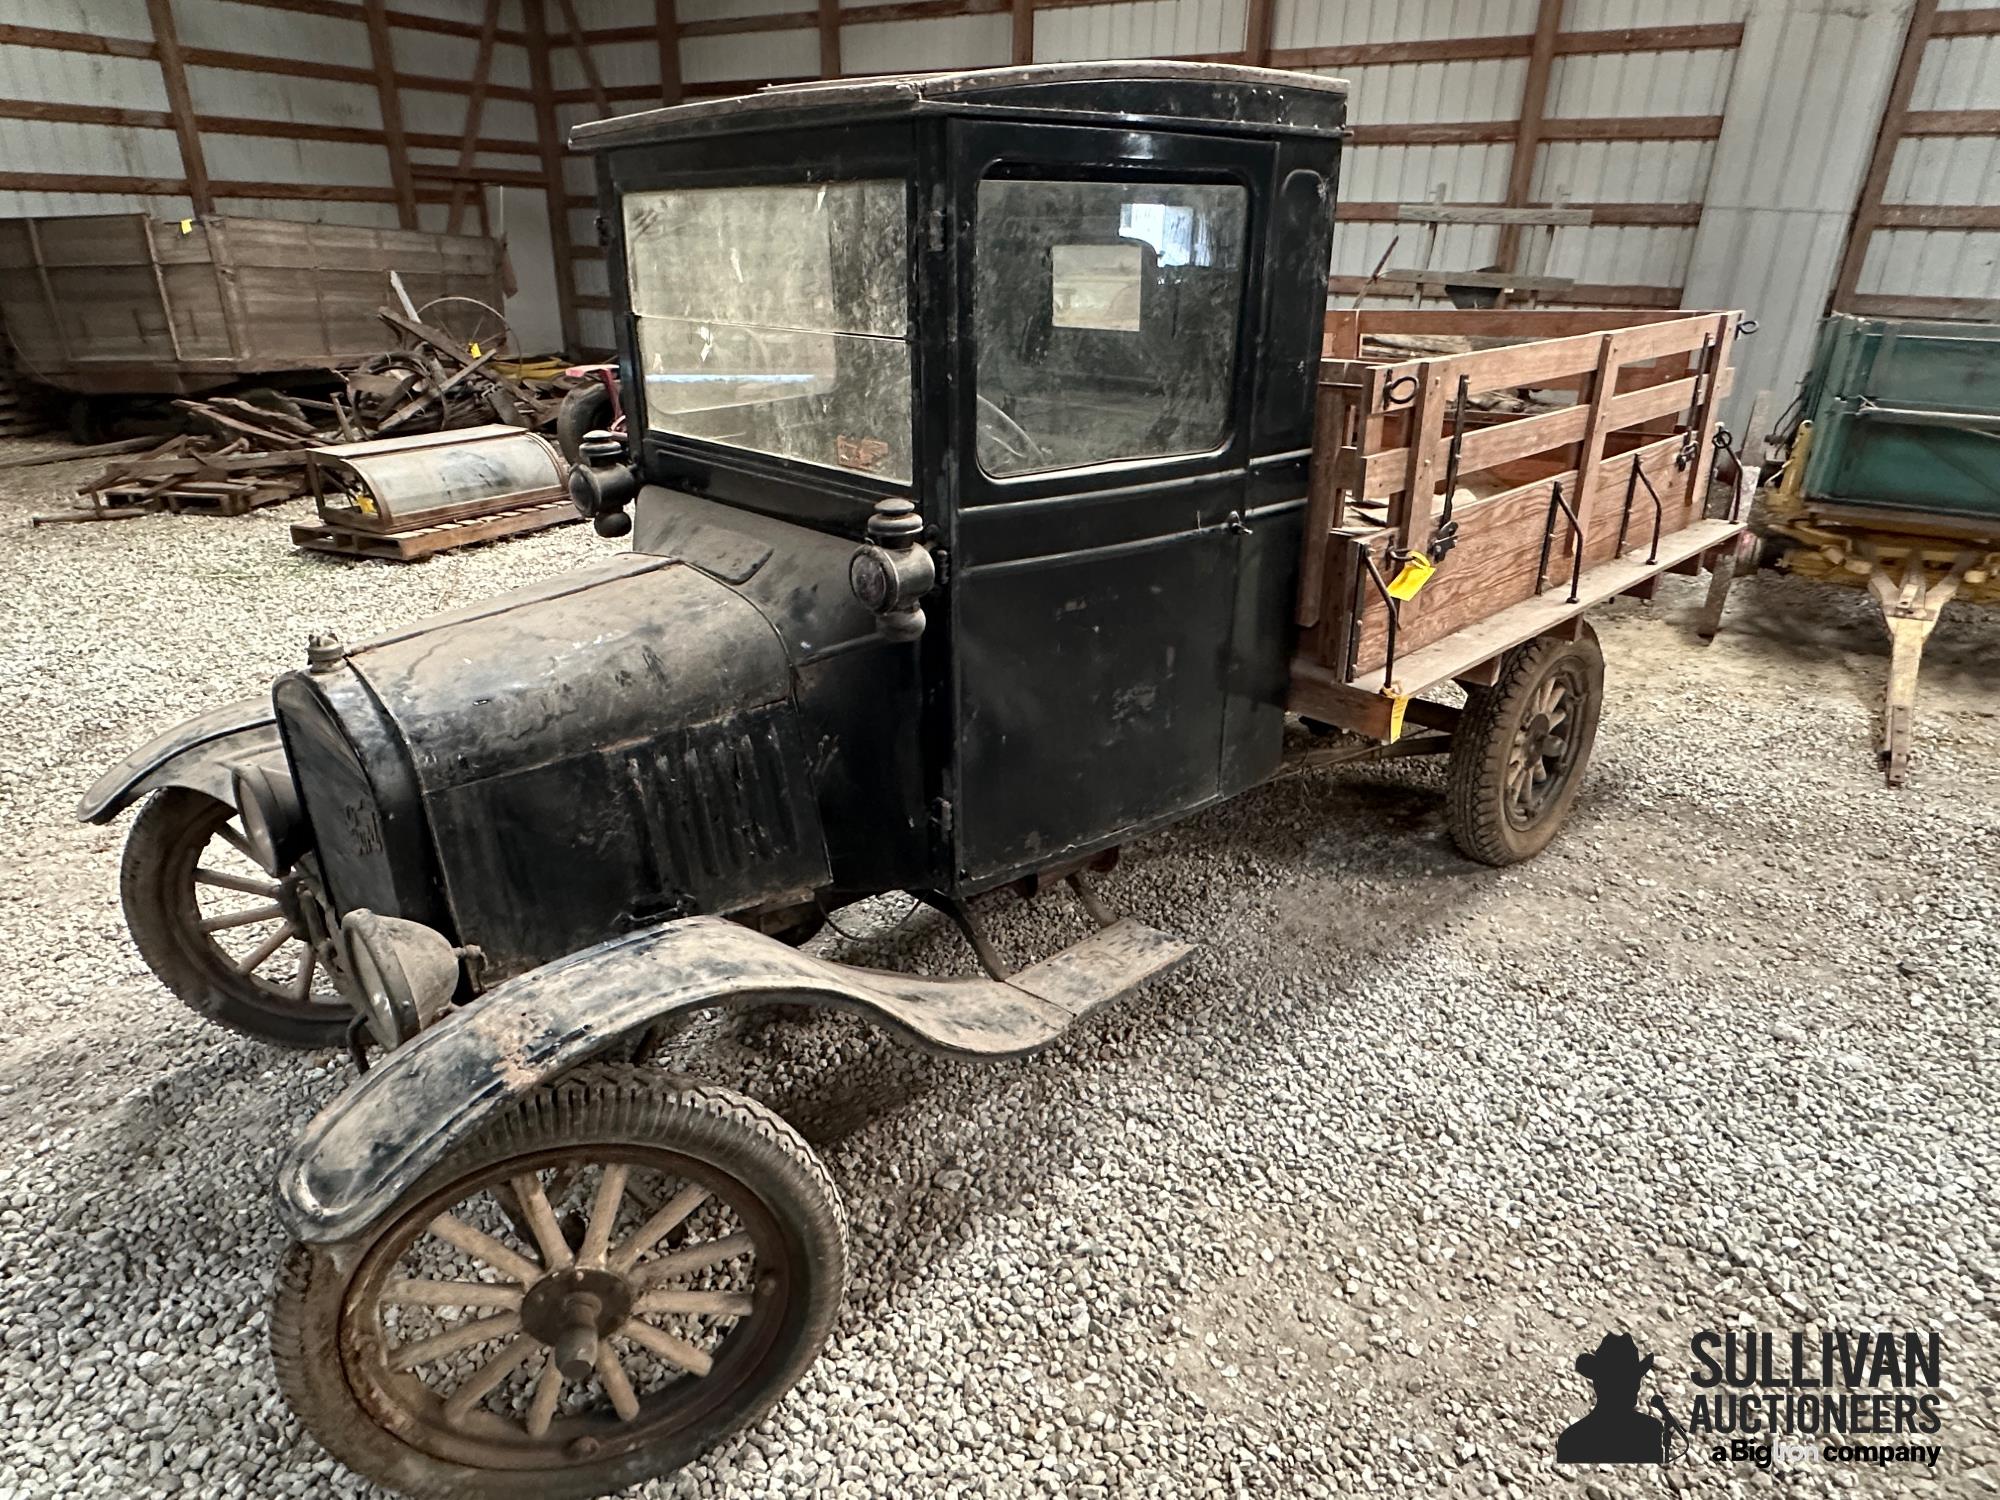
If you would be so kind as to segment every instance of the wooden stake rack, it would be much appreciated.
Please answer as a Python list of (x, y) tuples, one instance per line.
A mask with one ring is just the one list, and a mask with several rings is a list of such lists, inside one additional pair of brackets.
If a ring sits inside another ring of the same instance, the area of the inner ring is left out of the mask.
[[(1740, 319), (1736, 312), (1396, 311), (1330, 312), (1325, 333), (1297, 611), (1301, 632), (1288, 705), (1293, 711), (1383, 740), (1399, 737), (1407, 701), (1445, 682), (1491, 683), (1504, 651), (1542, 634), (1574, 633), (1584, 609), (1620, 593), (1649, 594), (1664, 571), (1696, 572), (1734, 548), (1745, 524), (1732, 501), (1721, 516), (1708, 516), (1708, 482), (1719, 403), (1732, 387), (1729, 357)], [(1414, 358), (1371, 341), (1435, 339), (1456, 352)]]

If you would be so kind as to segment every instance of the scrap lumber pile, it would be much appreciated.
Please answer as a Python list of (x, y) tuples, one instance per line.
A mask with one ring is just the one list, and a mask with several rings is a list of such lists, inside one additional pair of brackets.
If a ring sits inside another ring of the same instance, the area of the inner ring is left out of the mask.
[(161, 511), (235, 515), (309, 495), (308, 454), (313, 449), (497, 425), (532, 430), (551, 426), (571, 385), (554, 362), (526, 365), (500, 361), (497, 348), (470, 347), (409, 312), (386, 307), (378, 313), (400, 345), (360, 362), (324, 400), (267, 391), (250, 393), (255, 399), (224, 395), (173, 402), (191, 429), (141, 452), (121, 452), (100, 475), (79, 489), (88, 504), (70, 512), (33, 518), (38, 522), (123, 519)]

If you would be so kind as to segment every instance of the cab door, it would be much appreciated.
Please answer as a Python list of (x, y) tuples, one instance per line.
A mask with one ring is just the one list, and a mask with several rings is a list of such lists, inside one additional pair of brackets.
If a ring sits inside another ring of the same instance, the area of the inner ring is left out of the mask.
[(1262, 241), (1275, 148), (1267, 142), (1122, 130), (953, 122), (950, 211), (957, 338), (949, 403), (961, 447), (949, 566), (954, 756), (946, 781), (956, 886), (972, 890), (1114, 844), (1222, 796), (1222, 750), (1232, 688), (1231, 646), (1252, 443), (1248, 410), (1262, 291)]

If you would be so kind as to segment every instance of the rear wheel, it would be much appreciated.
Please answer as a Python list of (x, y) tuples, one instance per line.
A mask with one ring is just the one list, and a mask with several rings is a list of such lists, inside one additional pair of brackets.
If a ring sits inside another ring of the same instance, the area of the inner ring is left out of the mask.
[(732, 1091), (642, 1069), (601, 1065), (539, 1090), (449, 1156), (358, 1241), (332, 1247), (293, 1245), (280, 1272), (272, 1321), (274, 1362), (282, 1390), (321, 1445), (356, 1471), (413, 1497), (582, 1497), (604, 1495), (673, 1471), (768, 1412), (818, 1355), (838, 1311), (845, 1279), (845, 1227), (835, 1188), (807, 1144), (769, 1110)]
[(1468, 857), (1496, 867), (1533, 857), (1552, 840), (1577, 796), (1594, 741), (1602, 701), (1604, 660), (1594, 631), (1586, 624), (1574, 642), (1545, 637), (1523, 644), (1505, 655), (1499, 680), (1490, 687), (1472, 689), (1454, 735), (1448, 771), (1449, 823), (1456, 843)]
[(315, 1048), (341, 1045), (353, 1013), (325, 976), (304, 933), (290, 870), (269, 871), (255, 861), (230, 805), (192, 789), (171, 787), (158, 792), (139, 812), (128, 835), (121, 870), (121, 895), (127, 923), (142, 956), (160, 981), (195, 1012), (234, 1030), (288, 1047)]

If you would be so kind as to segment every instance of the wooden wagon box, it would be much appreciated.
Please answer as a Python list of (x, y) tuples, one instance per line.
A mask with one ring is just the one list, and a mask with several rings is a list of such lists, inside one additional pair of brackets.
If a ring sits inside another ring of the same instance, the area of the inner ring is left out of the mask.
[(240, 378), (335, 366), (380, 351), (386, 338), (375, 310), (393, 298), (387, 275), (395, 270), (418, 305), (443, 295), (471, 296), (499, 308), (503, 298), (500, 246), (489, 238), (227, 216), (162, 221), (145, 214), (0, 219), (0, 312), (25, 374), (83, 394), (193, 394)]
[[(1740, 314), (1733, 312), (1392, 311), (1331, 312), (1325, 332), (1297, 613), (1301, 644), (1291, 672), (1291, 709), (1384, 739), (1400, 729), (1403, 701), (1443, 681), (1489, 682), (1505, 650), (1562, 626), (1588, 606), (1619, 593), (1643, 591), (1666, 569), (1693, 570), (1739, 536), (1741, 520), (1704, 513), (1718, 404), (1731, 388), (1730, 353)], [(1413, 353), (1443, 342), (1464, 352)]]

